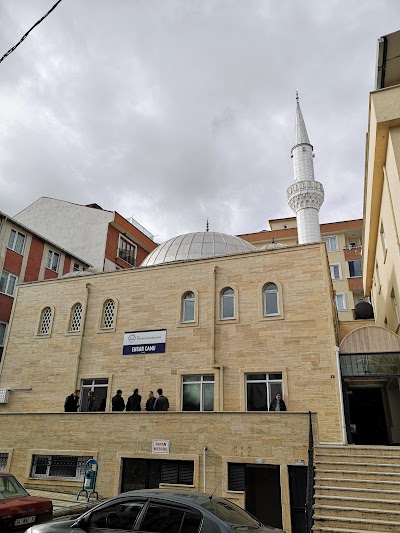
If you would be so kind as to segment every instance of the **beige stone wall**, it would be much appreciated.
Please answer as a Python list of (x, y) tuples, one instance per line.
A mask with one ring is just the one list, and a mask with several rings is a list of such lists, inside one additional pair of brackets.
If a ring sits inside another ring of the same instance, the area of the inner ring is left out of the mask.
[[(126, 400), (135, 386), (144, 394), (161, 386), (169, 398), (172, 412), (181, 410), (181, 374), (204, 373), (215, 375), (215, 410), (245, 411), (245, 374), (256, 372), (283, 372), (284, 398), (289, 411), (318, 412), (321, 440), (330, 442), (341, 441), (338, 386), (336, 375), (335, 338), (330, 279), (324, 244), (315, 244), (284, 249), (223, 258), (162, 266), (26, 285), (19, 288), (14, 317), (0, 378), (0, 388), (11, 388), (9, 404), (0, 405), (0, 412), (30, 412), (61, 411), (66, 396), (85, 378), (109, 377), (109, 398), (121, 387)], [(123, 332), (167, 328), (166, 354), (122, 356)], [(263, 285), (270, 281), (280, 284), (283, 301), (282, 316), (269, 319), (263, 318), (261, 308), (261, 293)], [(235, 285), (238, 302), (238, 318), (232, 321), (220, 321), (215, 301), (223, 287)], [(198, 320), (196, 325), (180, 325), (180, 302), (182, 294), (190, 290), (196, 291), (198, 298)], [(115, 331), (101, 331), (99, 327), (102, 305), (107, 298), (113, 298), (119, 303)], [(67, 333), (71, 307), (79, 300), (87, 310), (84, 336)], [(54, 317), (51, 336), (44, 338), (36, 336), (41, 309), (49, 304), (54, 307)], [(216, 308), (215, 329), (215, 351), (212, 347), (214, 304)], [(214, 266), (216, 266), (216, 294), (212, 291)], [(86, 307), (87, 285), (90, 291)]]

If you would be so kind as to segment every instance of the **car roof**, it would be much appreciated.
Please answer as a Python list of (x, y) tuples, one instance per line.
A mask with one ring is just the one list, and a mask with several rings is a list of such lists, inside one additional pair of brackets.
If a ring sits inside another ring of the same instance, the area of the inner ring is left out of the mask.
[(158, 499), (162, 499), (184, 504), (188, 504), (194, 507), (202, 507), (212, 499), (212, 501), (224, 501), (220, 498), (203, 493), (180, 490), (156, 489), (147, 489), (145, 490), (138, 490), (122, 493), (118, 496), (121, 497), (133, 496), (148, 497), (155, 497)]

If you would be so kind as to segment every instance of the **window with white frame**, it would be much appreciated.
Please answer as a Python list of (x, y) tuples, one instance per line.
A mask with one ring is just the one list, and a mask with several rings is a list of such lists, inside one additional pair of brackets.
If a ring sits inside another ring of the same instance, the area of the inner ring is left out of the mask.
[(330, 267), (331, 276), (332, 280), (337, 280), (342, 279), (341, 265), (339, 264), (331, 264)]
[(182, 323), (195, 322), (195, 294), (192, 292), (188, 292), (183, 295), (182, 301)]
[(235, 311), (234, 290), (229, 287), (221, 290), (221, 319), (235, 319)]
[(5, 336), (6, 334), (7, 323), (3, 322), (0, 322), (0, 347), (4, 347)]
[(279, 301), (278, 288), (275, 283), (267, 283), (263, 289), (263, 316), (273, 316), (279, 314)]
[(47, 258), (46, 267), (56, 272), (58, 271), (59, 264), (60, 260), (60, 254), (51, 250), (48, 250), (48, 254)]
[(278, 393), (282, 394), (282, 400), (283, 398), (282, 373), (255, 373), (246, 375), (246, 391), (247, 403), (246, 407), (247, 411), (268, 411), (271, 403)]
[(8, 459), (8, 453), (0, 452), (0, 472), (5, 472), (6, 470)]
[(80, 402), (80, 406), (79, 411), (84, 412), (104, 411), (105, 409), (108, 392), (108, 378), (90, 378), (82, 380)]
[(42, 310), (41, 315), (40, 322), (39, 326), (38, 335), (48, 335), (50, 334), (52, 319), (52, 311), (50, 307), (46, 307)]
[(80, 264), (75, 262), (73, 266), (73, 271), (80, 271)]
[(400, 322), (400, 318), (398, 306), (395, 294), (394, 289), (392, 289), (391, 294), (391, 300), (394, 313), (395, 320), (397, 326)]
[(112, 329), (114, 328), (115, 300), (109, 299), (104, 303), (103, 309), (102, 320), (102, 329)]
[(81, 322), (82, 318), (83, 308), (81, 303), (76, 303), (73, 307), (72, 309), (70, 322), (69, 329), (70, 332), (79, 332), (81, 328)]
[(214, 375), (189, 375), (187, 376), (183, 376), (182, 381), (182, 411), (214, 411), (214, 383), (215, 385)]
[(121, 236), (120, 235), (119, 240), (118, 257), (126, 262), (132, 266), (135, 266), (136, 262), (136, 252), (137, 248), (136, 245)]
[(329, 236), (325, 237), (322, 237), (322, 241), (325, 242), (326, 246), (328, 252), (333, 252), (338, 251), (338, 241), (337, 236)]
[(92, 459), (92, 456), (79, 456), (57, 455), (33, 455), (32, 458), (31, 471), (30, 475), (34, 478), (67, 478), (77, 480), (83, 480), (85, 463), (90, 459)]
[(14, 296), (15, 290), (16, 284), (17, 286), (18, 277), (4, 270), (3, 271), (0, 280), (0, 292), (6, 294), (10, 296)]
[(336, 307), (338, 311), (346, 311), (346, 303), (345, 294), (343, 293), (337, 293), (335, 297), (336, 303)]
[(362, 265), (361, 260), (350, 260), (352, 261), (348, 261), (349, 271), (350, 277), (361, 277), (362, 275)]
[(7, 247), (12, 250), (22, 255), (23, 254), (26, 238), (26, 236), (18, 231), (15, 230), (11, 230), (8, 245)]

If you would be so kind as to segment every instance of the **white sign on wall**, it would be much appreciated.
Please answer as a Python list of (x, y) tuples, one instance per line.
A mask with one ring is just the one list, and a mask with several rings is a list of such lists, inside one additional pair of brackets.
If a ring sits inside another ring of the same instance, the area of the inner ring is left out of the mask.
[(152, 443), (152, 453), (161, 454), (169, 454), (170, 442), (169, 440), (153, 440)]
[(129, 332), (125, 332), (124, 336), (123, 351), (123, 355), (130, 355), (150, 353), (165, 353), (166, 337), (166, 332), (165, 328), (160, 330), (135, 331)]

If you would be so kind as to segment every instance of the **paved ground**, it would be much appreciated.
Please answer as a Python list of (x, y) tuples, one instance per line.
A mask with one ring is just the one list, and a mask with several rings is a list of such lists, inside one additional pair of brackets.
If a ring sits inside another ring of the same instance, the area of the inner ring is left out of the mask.
[(75, 514), (79, 514), (84, 512), (88, 509), (99, 503), (93, 496), (88, 504), (83, 494), (77, 502), (76, 493), (59, 492), (47, 490), (42, 490), (28, 489), (29, 495), (48, 498), (52, 500), (54, 517), (58, 517)]

